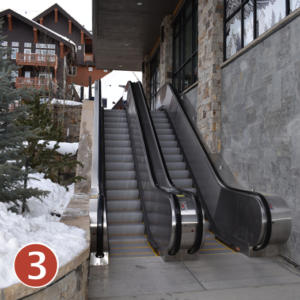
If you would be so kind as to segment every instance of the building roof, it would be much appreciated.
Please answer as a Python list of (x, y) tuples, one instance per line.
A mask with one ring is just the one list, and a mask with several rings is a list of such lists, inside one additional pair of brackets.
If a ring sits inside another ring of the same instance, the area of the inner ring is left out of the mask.
[(57, 4), (55, 4), (53, 5), (44, 11), (34, 18), (32, 19), (37, 22), (42, 18), (54, 11), (54, 9), (58, 9), (58, 11), (64, 15), (67, 18), (76, 26), (82, 31), (90, 38), (92, 39), (93, 37), (91, 33), (85, 28), (80, 24), (70, 15), (60, 6)]
[(1, 11), (0, 14), (0, 18), (8, 15), (9, 14), (27, 24), (39, 30), (39, 31), (44, 33), (67, 46), (71, 48), (75, 48), (76, 50), (76, 46), (75, 43), (66, 37), (63, 36), (51, 30), (44, 26), (40, 25), (40, 24), (25, 17), (21, 15), (10, 9), (6, 9), (8, 10)]

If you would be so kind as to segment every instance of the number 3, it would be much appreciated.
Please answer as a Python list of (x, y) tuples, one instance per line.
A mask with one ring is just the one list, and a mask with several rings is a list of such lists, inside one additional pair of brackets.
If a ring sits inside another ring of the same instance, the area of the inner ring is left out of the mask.
[(35, 255), (39, 256), (39, 261), (36, 263), (31, 263), (31, 267), (35, 267), (39, 268), (40, 272), (41, 273), (37, 276), (34, 276), (28, 275), (28, 278), (34, 280), (38, 280), (44, 278), (46, 274), (46, 270), (44, 266), (40, 265), (45, 261), (45, 257), (44, 253), (35, 251), (36, 252), (29, 252), (29, 256)]

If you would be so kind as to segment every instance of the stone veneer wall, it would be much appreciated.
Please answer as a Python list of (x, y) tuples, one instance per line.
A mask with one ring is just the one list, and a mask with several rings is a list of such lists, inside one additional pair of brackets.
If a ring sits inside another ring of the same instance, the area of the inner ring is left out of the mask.
[(172, 62), (173, 52), (173, 27), (172, 25), (173, 19), (172, 15), (167, 15), (164, 19), (161, 25), (162, 26), (164, 26), (164, 36), (163, 43), (161, 40), (160, 45), (160, 64), (159, 68), (160, 76), (160, 87), (161, 87), (166, 83), (172, 83), (172, 66), (173, 60)]
[(197, 110), (197, 126), (212, 153), (220, 152), (221, 148), (221, 70), (220, 66), (223, 61), (223, 0), (199, 0), (198, 3), (198, 83)]
[(288, 203), (292, 211), (292, 230), (289, 241), (281, 248), (280, 253), (286, 257), (300, 264), (300, 177), (300, 43), (299, 35), (300, 29), (300, 11), (299, 9), (279, 23), (254, 42), (255, 46), (241, 51), (236, 59), (232, 58), (225, 65), (222, 71), (222, 154), (225, 160), (237, 178), (245, 187), (262, 192), (281, 195)]
[(53, 108), (54, 114), (60, 121), (64, 121), (64, 129), (65, 137), (67, 137), (67, 132), (69, 128), (69, 133), (68, 142), (78, 142), (79, 140), (80, 125), (81, 121), (81, 115), (82, 107), (80, 104), (79, 106), (65, 105), (63, 108), (63, 105), (53, 105)]

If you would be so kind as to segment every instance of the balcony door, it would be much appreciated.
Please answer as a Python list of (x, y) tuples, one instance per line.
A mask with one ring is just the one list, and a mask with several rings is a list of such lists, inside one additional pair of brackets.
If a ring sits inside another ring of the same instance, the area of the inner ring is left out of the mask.
[(30, 84), (30, 78), (31, 74), (30, 71), (25, 71), (25, 82), (26, 84)]
[(25, 63), (26, 62), (31, 62), (31, 49), (24, 49), (25, 58), (24, 56)]

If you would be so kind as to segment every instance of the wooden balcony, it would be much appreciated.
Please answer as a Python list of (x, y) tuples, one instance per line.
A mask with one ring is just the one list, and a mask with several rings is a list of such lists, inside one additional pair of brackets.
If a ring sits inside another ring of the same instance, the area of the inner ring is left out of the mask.
[(57, 55), (52, 55), (34, 54), (16, 53), (16, 62), (18, 66), (22, 65), (39, 66), (47, 66), (57, 68), (58, 64), (58, 60)]
[(93, 62), (93, 54), (91, 53), (85, 53), (84, 56), (84, 62)]
[[(25, 77), (17, 77), (15, 83), (16, 89), (19, 89), (25, 87), (35, 87), (36, 89), (40, 89), (42, 88), (46, 90), (50, 89), (49, 88), (50, 81), (49, 79), (43, 78), (39, 78), (35, 77), (31, 78)], [(55, 79), (51, 79), (51, 81), (57, 84), (57, 80)]]

